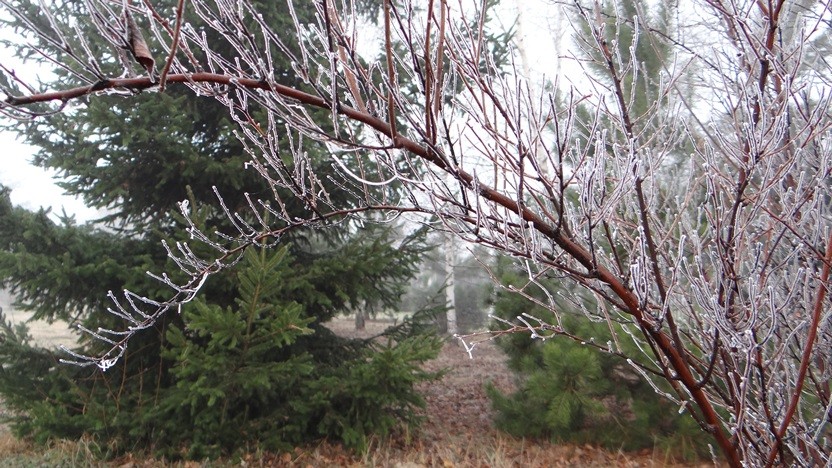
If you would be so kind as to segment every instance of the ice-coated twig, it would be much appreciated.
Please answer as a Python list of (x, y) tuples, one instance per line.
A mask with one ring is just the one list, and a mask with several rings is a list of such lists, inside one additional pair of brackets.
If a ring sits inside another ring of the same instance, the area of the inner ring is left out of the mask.
[[(656, 390), (674, 400), (712, 436), (723, 460), (732, 467), (800, 463), (828, 466), (831, 452), (820, 428), (829, 421), (830, 344), (832, 340), (827, 246), (832, 244), (832, 146), (829, 138), (832, 73), (826, 59), (829, 9), (825, 2), (693, 1), (689, 14), (670, 15), (659, 25), (639, 2), (626, 18), (603, 2), (563, 2), (559, 11), (570, 13), (574, 50), (562, 58), (575, 68), (553, 83), (537, 86), (520, 71), (516, 56), (496, 57), (488, 42), (489, 9), (433, 5), (447, 13), (428, 24), (424, 1), (387, 2), (390, 31), (369, 54), (355, 46), (364, 23), (349, 16), (353, 2), (327, 2), (326, 17), (302, 18), (289, 1), (286, 10), (294, 25), (279, 31), (257, 14), (257, 2), (192, 0), (187, 3), (201, 23), (182, 22), (178, 46), (181, 51), (201, 50), (186, 62), (173, 61), (165, 82), (217, 100), (228, 112), (249, 163), (240, 168), (262, 178), (267, 190), (232, 207), (217, 193), (217, 207), (230, 229), (220, 232), (198, 229), (185, 202), (180, 205), (192, 243), (162, 244), (171, 261), (185, 276), (180, 285), (172, 273), (148, 273), (169, 291), (169, 297), (110, 294), (113, 315), (125, 321), (126, 332), (95, 330), (112, 349), (99, 358), (71, 355), (76, 363), (110, 368), (125, 351), (129, 336), (194, 299), (211, 275), (233, 265), (248, 246), (279, 241), (292, 229), (318, 229), (376, 211), (379, 223), (406, 212), (424, 215), (435, 228), (516, 259), (520, 280), (500, 287), (541, 309), (509, 320), (493, 318), (500, 330), (457, 336), (470, 357), (478, 343), (511, 333), (570, 340), (629, 361)], [(43, 91), (41, 83), (26, 83), (3, 64), (2, 115), (23, 119), (62, 110), (76, 101), (109, 92), (129, 97), (159, 85), (151, 77), (135, 77), (128, 55), (96, 52), (94, 38), (74, 40), (80, 29), (40, 1), (42, 23), (7, 0), (0, 0), (3, 10), (31, 32), (29, 53), (59, 67), (77, 87)], [(124, 33), (113, 2), (85, 0), (95, 33), (121, 51)], [(604, 323), (613, 337), (604, 346), (569, 329), (569, 316)], [(320, 145), (332, 154), (332, 172), (317, 174), (310, 145)], [(150, 13), (151, 30), (173, 32), (168, 20)], [(416, 86), (399, 88), (397, 74), (408, 74)], [(231, 54), (222, 54), (208, 38), (217, 36)], [(101, 76), (111, 69), (124, 70), (124, 76)], [(281, 61), (291, 64), (285, 71), (272, 68)]]

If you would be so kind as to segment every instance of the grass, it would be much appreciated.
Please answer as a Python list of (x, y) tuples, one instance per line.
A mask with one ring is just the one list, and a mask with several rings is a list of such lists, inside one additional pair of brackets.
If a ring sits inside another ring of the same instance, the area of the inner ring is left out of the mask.
[(107, 466), (96, 458), (87, 440), (71, 441), (61, 440), (49, 443), (44, 447), (34, 445), (28, 441), (15, 438), (9, 431), (1, 431), (0, 436), (0, 466), (9, 467), (90, 467)]
[(233, 458), (199, 462), (193, 461), (171, 462), (138, 454), (130, 454), (105, 462), (93, 456), (96, 451), (95, 442), (87, 440), (53, 442), (44, 447), (38, 447), (26, 441), (15, 439), (9, 432), (1, 432), (0, 437), (0, 467), (92, 467), (143, 468), (170, 467), (191, 468), (250, 467), (393, 467), (401, 468), (438, 467), (446, 468), (455, 467), (564, 467), (568, 466), (601, 467), (613, 466), (632, 467), (691, 466), (676, 463), (661, 453), (624, 454), (608, 452), (588, 446), (557, 446), (545, 443), (526, 441), (505, 436), (483, 439), (462, 434), (446, 439), (444, 444), (427, 444), (419, 437), (409, 445), (403, 445), (400, 439), (374, 443), (365, 454), (352, 454), (337, 445), (323, 443), (280, 454), (256, 452)]

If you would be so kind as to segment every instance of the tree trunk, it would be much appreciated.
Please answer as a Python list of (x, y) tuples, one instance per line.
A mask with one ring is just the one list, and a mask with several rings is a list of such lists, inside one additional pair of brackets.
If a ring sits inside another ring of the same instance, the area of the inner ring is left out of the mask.
[(356, 310), (355, 315), (355, 330), (364, 330), (366, 325), (366, 311), (363, 307)]
[(454, 269), (456, 257), (455, 256), (455, 244), (453, 234), (447, 233), (445, 239), (445, 253), (446, 287), (445, 291), (447, 311), (446, 313), (447, 333), (452, 336), (458, 332), (457, 323), (455, 293), (455, 269)]

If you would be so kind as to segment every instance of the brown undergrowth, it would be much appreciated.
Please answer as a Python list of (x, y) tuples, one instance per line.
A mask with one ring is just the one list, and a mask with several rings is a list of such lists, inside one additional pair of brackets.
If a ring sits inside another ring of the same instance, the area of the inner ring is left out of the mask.
[[(58, 441), (46, 447), (35, 447), (25, 441), (15, 440), (4, 428), (0, 428), (0, 466), (102, 466), (128, 468), (174, 466), (191, 468), (236, 466), (257, 467), (393, 467), (402, 468), (435, 467), (634, 467), (691, 466), (677, 463), (669, 454), (662, 452), (618, 453), (589, 446), (560, 445), (545, 441), (517, 439), (499, 432), (492, 425), (492, 409), (483, 385), (490, 381), (503, 391), (513, 390), (513, 379), (502, 353), (493, 343), (483, 343), (476, 347), (470, 358), (463, 348), (449, 341), (436, 359), (426, 364), (429, 370), (445, 369), (446, 373), (440, 380), (422, 384), (421, 389), (426, 401), (423, 425), (413, 432), (403, 432), (387, 440), (373, 442), (366, 454), (353, 454), (336, 445), (324, 442), (310, 446), (296, 448), (293, 452), (280, 454), (254, 452), (235, 459), (206, 462), (184, 462), (171, 464), (161, 460), (130, 454), (106, 463), (99, 462), (91, 455), (95, 452), (94, 441)], [(351, 320), (339, 319), (327, 325), (342, 336), (366, 338), (381, 332), (389, 324), (382, 321), (368, 321), (366, 330), (356, 331)]]

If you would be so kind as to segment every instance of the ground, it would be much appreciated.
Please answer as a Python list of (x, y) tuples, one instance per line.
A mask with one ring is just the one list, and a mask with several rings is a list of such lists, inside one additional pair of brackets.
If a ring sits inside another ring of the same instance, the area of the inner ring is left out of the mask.
[[(425, 466), (522, 467), (616, 467), (672, 466), (673, 462), (662, 453), (616, 453), (589, 446), (558, 445), (543, 441), (532, 441), (513, 438), (496, 430), (491, 423), (493, 412), (485, 390), (485, 382), (491, 382), (505, 393), (514, 388), (512, 375), (506, 364), (506, 358), (492, 341), (480, 342), (469, 355), (464, 347), (454, 341), (448, 341), (437, 358), (427, 364), (428, 370), (447, 369), (442, 380), (423, 384), (422, 389), (427, 405), (425, 412), (426, 421), (414, 437), (411, 447), (386, 447), (370, 459), (374, 465), (409, 467)], [(328, 326), (343, 336), (367, 337), (378, 333), (390, 324), (382, 322), (368, 322), (366, 331), (355, 331), (352, 320), (337, 320)]]
[[(543, 441), (522, 440), (502, 434), (491, 425), (492, 410), (484, 389), (485, 382), (492, 382), (503, 391), (512, 390), (513, 382), (502, 354), (491, 341), (478, 344), (470, 356), (463, 347), (449, 340), (436, 359), (427, 364), (428, 370), (446, 369), (447, 373), (438, 381), (423, 384), (421, 389), (426, 399), (425, 422), (415, 433), (400, 435), (391, 440), (374, 444), (367, 454), (355, 456), (327, 443), (296, 449), (294, 453), (276, 455), (259, 453), (249, 455), (240, 460), (206, 464), (190, 463), (179, 465), (188, 467), (209, 466), (372, 466), (405, 468), (430, 467), (630, 467), (675, 466), (666, 454), (647, 451), (639, 453), (617, 453), (586, 446), (558, 445)], [(0, 426), (0, 466), (87, 466), (93, 463), (84, 441), (57, 441), (48, 449), (34, 448), (26, 442), (16, 440)], [(340, 319), (328, 324), (334, 331), (345, 336), (366, 337), (376, 334), (391, 324), (383, 321), (369, 321), (365, 330), (356, 332), (352, 320)], [(108, 465), (122, 468), (168, 466), (164, 462), (126, 455)], [(65, 339), (69, 335), (34, 324), (33, 335), (37, 337), (41, 331)]]

